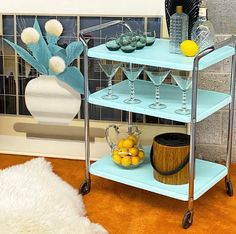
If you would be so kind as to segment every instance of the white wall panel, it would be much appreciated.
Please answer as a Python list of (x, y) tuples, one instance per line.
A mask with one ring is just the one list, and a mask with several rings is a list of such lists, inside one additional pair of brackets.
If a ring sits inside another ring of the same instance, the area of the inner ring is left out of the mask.
[(0, 12), (6, 14), (10, 13), (23, 14), (27, 13), (36, 14), (64, 14), (95, 15), (156, 15), (164, 15), (164, 0), (148, 0), (144, 1), (136, 0), (118, 0), (120, 1), (109, 0), (48, 0), (0, 0)]

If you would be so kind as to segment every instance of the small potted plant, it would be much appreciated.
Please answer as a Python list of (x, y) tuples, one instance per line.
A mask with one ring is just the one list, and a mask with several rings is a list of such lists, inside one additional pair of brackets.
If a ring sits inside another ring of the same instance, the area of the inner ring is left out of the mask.
[(28, 51), (18, 45), (6, 39), (5, 40), (23, 59), (40, 73), (39, 77), (33, 79), (27, 84), (25, 92), (25, 99), (27, 108), (34, 118), (40, 123), (48, 124), (65, 125), (70, 123), (78, 112), (79, 112), (81, 103), (81, 94), (84, 94), (84, 78), (83, 76), (77, 67), (71, 65), (74, 60), (79, 57), (83, 50), (83, 45), (79, 40), (72, 42), (65, 48), (60, 47), (57, 43), (63, 31), (63, 26), (57, 19), (51, 19), (45, 23), (46, 37), (46, 41), (44, 38), (37, 20), (36, 18), (33, 27), (29, 27), (24, 29), (21, 34), (21, 39), (27, 47)]

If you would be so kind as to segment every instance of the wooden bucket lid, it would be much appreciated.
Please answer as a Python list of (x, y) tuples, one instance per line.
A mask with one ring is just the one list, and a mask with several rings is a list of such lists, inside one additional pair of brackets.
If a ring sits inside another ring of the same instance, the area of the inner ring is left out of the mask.
[(186, 134), (180, 133), (163, 133), (165, 134), (156, 135), (158, 136), (154, 137), (154, 142), (159, 143), (157, 144), (173, 147), (177, 147), (186, 146), (190, 145), (190, 136)]

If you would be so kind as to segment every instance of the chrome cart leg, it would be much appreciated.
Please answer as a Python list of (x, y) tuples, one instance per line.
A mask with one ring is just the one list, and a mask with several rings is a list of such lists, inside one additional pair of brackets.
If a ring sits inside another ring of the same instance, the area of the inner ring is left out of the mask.
[(80, 194), (85, 195), (90, 192), (91, 184), (91, 179), (89, 170), (90, 168), (90, 150), (89, 131), (89, 105), (88, 100), (89, 96), (88, 77), (88, 48), (85, 39), (81, 36), (80, 35), (80, 39), (84, 45), (84, 71), (85, 87), (84, 114), (84, 125), (85, 145), (85, 154), (86, 168), (85, 179), (81, 185), (79, 191)]
[(236, 54), (232, 56), (232, 60), (231, 77), (230, 92), (232, 100), (229, 106), (229, 113), (228, 130), (227, 147), (227, 151), (226, 166), (228, 170), (228, 173), (226, 177), (225, 176), (225, 181), (226, 191), (229, 196), (233, 196), (233, 186), (231, 180), (231, 168), (232, 154), (232, 150), (233, 132), (233, 128), (234, 114), (234, 110), (235, 90), (235, 86), (236, 66)]
[[(132, 112), (128, 112), (128, 124), (129, 128), (128, 129), (128, 133), (131, 134), (131, 132), (132, 126), (131, 128), (132, 123), (132, 119), (133, 115), (132, 117)], [(131, 68), (132, 66), (132, 64), (130, 63)]]
[(185, 229), (189, 228), (192, 224), (193, 220), (194, 209), (194, 187), (195, 167), (195, 160), (196, 132), (196, 121), (197, 101), (197, 95), (198, 75), (198, 61), (197, 57), (194, 61), (194, 65), (192, 79), (192, 93), (191, 114), (191, 127), (190, 134), (191, 132), (190, 139), (190, 149), (189, 170), (189, 188), (188, 209), (186, 213), (184, 214), (182, 222), (182, 227)]
[(131, 125), (132, 123), (132, 112), (128, 112), (128, 124)]
[[(113, 21), (98, 25), (90, 27), (80, 31), (79, 40), (83, 43), (84, 47), (84, 70), (85, 94), (85, 98), (84, 115), (85, 113), (84, 120), (84, 125), (85, 145), (85, 150), (86, 170), (85, 179), (83, 183), (81, 185), (79, 191), (80, 194), (84, 195), (90, 192), (91, 184), (91, 179), (89, 170), (90, 168), (90, 150), (89, 129), (89, 114), (88, 109), (89, 105), (88, 101), (89, 97), (88, 73), (88, 46), (85, 39), (83, 35), (87, 33), (99, 30), (115, 25), (120, 24), (127, 28), (129, 31), (133, 31), (132, 30), (128, 24), (121, 20), (117, 20)], [(129, 113), (129, 120), (131, 115), (131, 117), (132, 117), (131, 113), (130, 115)], [(130, 124), (130, 119), (129, 122)]]
[(188, 209), (184, 215), (183, 218), (182, 223), (182, 227), (185, 229), (189, 228), (192, 224), (193, 220), (194, 208), (194, 186), (195, 168), (195, 138), (196, 124), (194, 121), (191, 126), (190, 146), (190, 151), (189, 170), (189, 192), (188, 205)]

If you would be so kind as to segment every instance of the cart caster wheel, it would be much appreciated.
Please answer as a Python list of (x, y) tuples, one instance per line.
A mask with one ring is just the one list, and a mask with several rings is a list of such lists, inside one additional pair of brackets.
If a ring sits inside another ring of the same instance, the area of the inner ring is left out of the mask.
[(182, 222), (182, 227), (185, 229), (189, 228), (192, 224), (193, 218), (193, 212), (188, 210), (184, 215)]
[(231, 198), (233, 195), (233, 186), (231, 181), (229, 180), (225, 180), (226, 192)]
[(90, 184), (86, 179), (81, 185), (79, 190), (79, 194), (84, 195), (88, 194), (90, 191)]

